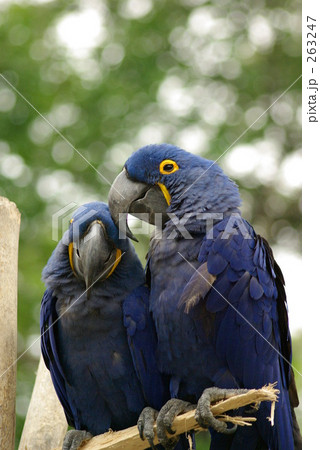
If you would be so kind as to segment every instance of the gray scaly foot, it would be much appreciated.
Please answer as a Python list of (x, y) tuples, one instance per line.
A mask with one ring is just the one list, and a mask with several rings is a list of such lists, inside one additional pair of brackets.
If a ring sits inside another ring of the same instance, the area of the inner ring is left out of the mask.
[(211, 403), (227, 399), (234, 395), (244, 394), (248, 392), (248, 389), (221, 389), (216, 387), (212, 387), (204, 390), (198, 402), (195, 415), (195, 418), (200, 426), (203, 428), (207, 428), (211, 427), (218, 432), (226, 434), (233, 434), (237, 428), (237, 424), (230, 428), (228, 428), (226, 423), (218, 420), (212, 414), (210, 409)]
[(64, 440), (62, 448), (62, 450), (76, 450), (86, 441), (92, 438), (92, 434), (84, 430), (69, 430), (66, 434)]
[(153, 427), (158, 415), (158, 411), (150, 407), (145, 407), (142, 411), (138, 419), (137, 425), (138, 427), (140, 437), (143, 441), (146, 437), (151, 447), (151, 448), (155, 450), (154, 441), (154, 434)]
[(173, 435), (175, 432), (172, 428), (172, 424), (176, 416), (180, 414), (192, 410), (196, 406), (182, 400), (176, 399), (171, 399), (162, 407), (158, 415), (157, 420), (157, 436), (159, 441), (163, 447), (167, 450), (173, 450), (179, 439), (179, 435), (168, 439), (166, 432)]

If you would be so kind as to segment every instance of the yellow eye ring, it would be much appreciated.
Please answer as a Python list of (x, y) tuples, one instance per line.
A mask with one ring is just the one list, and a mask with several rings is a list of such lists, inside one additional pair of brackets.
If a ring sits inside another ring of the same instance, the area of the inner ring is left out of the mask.
[(161, 161), (159, 169), (161, 174), (170, 174), (175, 172), (180, 169), (179, 168), (178, 164), (175, 161), (168, 159)]

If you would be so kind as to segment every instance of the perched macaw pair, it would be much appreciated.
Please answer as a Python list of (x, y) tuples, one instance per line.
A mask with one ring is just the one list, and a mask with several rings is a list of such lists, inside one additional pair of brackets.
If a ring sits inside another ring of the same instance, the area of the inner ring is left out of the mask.
[[(211, 431), (211, 449), (301, 449), (301, 438), (293, 408), (299, 404), (291, 364), (291, 342), (283, 277), (267, 242), (255, 233), (251, 225), (241, 218), (238, 188), (215, 163), (167, 144), (145, 146), (131, 156), (110, 190), (109, 199), (110, 215), (106, 205), (99, 203), (85, 205), (84, 209), (76, 213), (68, 231), (52, 255), (43, 273), (47, 289), (42, 302), (41, 317), (42, 351), (69, 423), (82, 432), (67, 435), (64, 448), (75, 448), (89, 433), (98, 434), (110, 428), (117, 430), (134, 424), (139, 414), (139, 431), (153, 442), (153, 421), (161, 407), (157, 420), (158, 437), (165, 448), (174, 448), (177, 439), (167, 439), (165, 431), (172, 433), (171, 424), (176, 415), (197, 405), (197, 421)], [(275, 381), (280, 392), (272, 424), (267, 419), (270, 414), (270, 405), (264, 402), (259, 409), (243, 408), (237, 414), (255, 416), (258, 420), (250, 427), (228, 427), (215, 419), (210, 412), (210, 402), (243, 389), (256, 388)], [(149, 248), (146, 277), (131, 244), (124, 236), (134, 238), (123, 218), (128, 213), (144, 213), (143, 219), (159, 225)], [(178, 445), (185, 446), (187, 442), (181, 441)]]

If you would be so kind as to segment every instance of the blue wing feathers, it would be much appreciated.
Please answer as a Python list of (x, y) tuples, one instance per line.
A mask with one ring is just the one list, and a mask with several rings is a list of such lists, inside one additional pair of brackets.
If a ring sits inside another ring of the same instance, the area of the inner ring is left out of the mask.
[(56, 299), (50, 289), (47, 289), (44, 294), (41, 305), (40, 318), (41, 346), (42, 353), (46, 366), (50, 372), (53, 384), (59, 399), (63, 407), (69, 425), (75, 426), (76, 416), (75, 412), (69, 402), (65, 386), (66, 381), (63, 372), (60, 362), (59, 356), (56, 345), (56, 339), (54, 326), (57, 319), (57, 316), (55, 307)]
[(229, 280), (229, 281), (234, 282), (238, 281), (239, 277), (239, 275), (241, 275), (246, 271), (237, 271), (233, 270), (229, 265), (227, 272), (227, 276)]
[[(205, 299), (207, 311), (215, 312), (215, 347), (217, 357), (224, 362), (241, 387), (260, 387), (267, 383), (276, 381), (281, 392), (275, 415), (275, 427), (272, 428), (266, 418), (270, 413), (270, 406), (261, 405), (258, 415), (261, 419), (258, 428), (263, 440), (273, 448), (285, 449), (293, 447), (292, 422), (288, 392), (289, 382), (289, 364), (279, 355), (283, 354), (284, 358), (291, 362), (291, 345), (288, 325), (286, 300), (283, 286), (284, 282), (282, 274), (275, 262), (270, 248), (265, 240), (257, 236), (248, 222), (243, 221), (251, 239), (246, 239), (236, 227), (237, 234), (231, 234), (226, 238), (224, 231), (228, 220), (222, 220), (210, 231), (210, 238), (205, 238), (199, 253), (199, 262), (208, 261), (208, 271), (217, 277), (213, 287)], [(235, 310), (220, 297), (219, 292), (233, 305)], [(233, 446), (242, 438), (242, 430), (235, 440)], [(251, 441), (257, 443), (257, 434)]]
[(250, 295), (252, 299), (257, 300), (261, 298), (264, 292), (262, 285), (260, 284), (255, 276), (252, 276), (250, 282)]
[(149, 290), (147, 286), (143, 286), (134, 290), (124, 301), (123, 306), (124, 324), (127, 330), (129, 346), (136, 372), (142, 387), (147, 404), (159, 410), (166, 400), (170, 398), (165, 378), (161, 376), (157, 364), (156, 357), (157, 339), (152, 317), (149, 311)]
[(237, 282), (234, 283), (232, 288), (229, 293), (228, 298), (229, 301), (233, 303), (237, 302), (239, 298), (247, 287), (249, 282), (250, 282), (250, 276), (249, 272), (246, 271)]
[(218, 253), (212, 253), (208, 255), (208, 259), (207, 264), (209, 272), (213, 274), (218, 275), (225, 269), (228, 263), (229, 262)]
[[(249, 431), (238, 430), (231, 448), (258, 448), (293, 449), (292, 420), (288, 390), (290, 385), (291, 344), (288, 323), (287, 310), (283, 276), (274, 259), (268, 243), (256, 234), (248, 222), (242, 221), (246, 231), (245, 236), (237, 226), (230, 235), (225, 232), (228, 222), (227, 218), (215, 225), (202, 242), (198, 256), (200, 267), (207, 263), (208, 272), (216, 277), (211, 288), (194, 303), (188, 314), (193, 321), (180, 325), (176, 320), (175, 326), (181, 330), (174, 333), (176, 339), (184, 339), (186, 343), (173, 344), (166, 335), (161, 336), (162, 342), (169, 341), (166, 345), (167, 355), (161, 354), (160, 360), (165, 359), (170, 364), (175, 364), (183, 354), (183, 348), (188, 348), (197, 359), (197, 375), (201, 377), (201, 383), (207, 387), (207, 381), (210, 376), (211, 383), (221, 387), (234, 387), (259, 388), (266, 384), (276, 382), (281, 392), (281, 400), (276, 404), (275, 426), (271, 427), (267, 419), (270, 414), (270, 404), (262, 404), (257, 415), (259, 424), (251, 427)], [(187, 266), (178, 266), (176, 257), (172, 256), (177, 268), (176, 277), (181, 280), (186, 278), (189, 273), (181, 273)], [(214, 441), (214, 448), (230, 448), (224, 444), (227, 438), (218, 437), (219, 445)], [(192, 341), (202, 343), (202, 352), (194, 353)], [(179, 251), (186, 255), (185, 250), (183, 241), (179, 241)], [(175, 366), (174, 374), (187, 373)], [(167, 328), (165, 323), (158, 331), (162, 332)], [(178, 395), (185, 393), (180, 386)], [(173, 301), (170, 306), (166, 304), (166, 308), (171, 311)], [(194, 395), (198, 391), (194, 381)], [(197, 278), (192, 274), (195, 284)], [(160, 287), (157, 295), (161, 296)]]

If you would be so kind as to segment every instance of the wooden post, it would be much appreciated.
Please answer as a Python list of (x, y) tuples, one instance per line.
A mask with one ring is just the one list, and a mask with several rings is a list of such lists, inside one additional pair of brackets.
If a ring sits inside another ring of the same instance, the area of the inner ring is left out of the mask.
[(41, 356), (35, 384), (19, 446), (19, 450), (50, 450), (54, 448), (61, 448), (64, 436), (67, 430), (67, 423), (63, 409), (54, 390), (50, 374), (44, 363), (43, 359)]
[(6, 198), (0, 197), (0, 448), (9, 450), (14, 449), (15, 427), (15, 407), (16, 385), (16, 367), (17, 345), (17, 272), (18, 248), (20, 221), (20, 214), (15, 204), (11, 202)]

